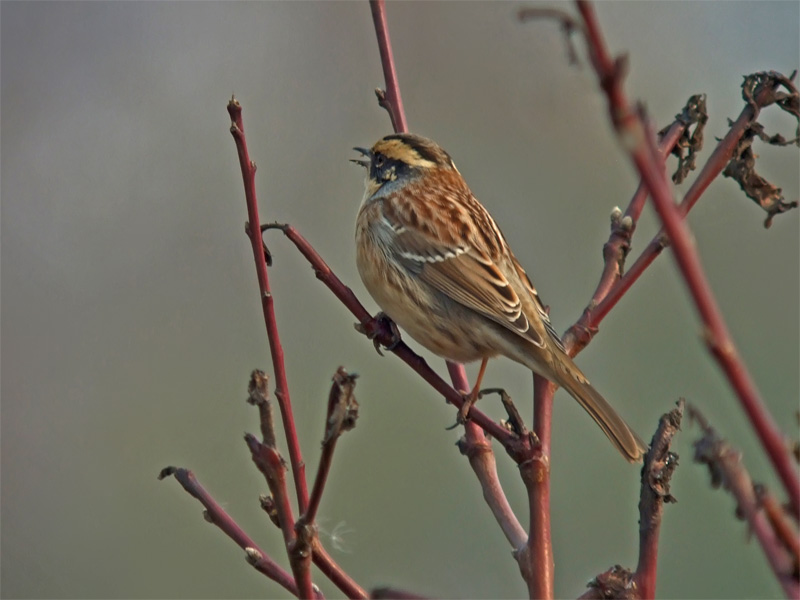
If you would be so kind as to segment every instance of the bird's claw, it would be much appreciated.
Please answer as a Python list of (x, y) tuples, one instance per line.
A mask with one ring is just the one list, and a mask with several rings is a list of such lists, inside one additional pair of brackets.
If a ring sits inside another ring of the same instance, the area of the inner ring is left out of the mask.
[[(355, 329), (373, 341), (374, 346), (379, 355), (383, 356), (381, 350), (381, 346), (390, 351), (394, 350), (402, 340), (398, 327), (385, 313), (379, 312), (375, 317), (368, 321), (354, 324)], [(382, 337), (389, 337), (389, 342), (384, 344), (378, 339)]]
[(469, 419), (469, 413), (472, 407), (482, 394), (478, 391), (474, 390), (470, 394), (462, 394), (463, 402), (457, 413), (456, 421), (453, 425), (446, 428), (447, 431), (452, 430), (462, 425), (465, 425)]

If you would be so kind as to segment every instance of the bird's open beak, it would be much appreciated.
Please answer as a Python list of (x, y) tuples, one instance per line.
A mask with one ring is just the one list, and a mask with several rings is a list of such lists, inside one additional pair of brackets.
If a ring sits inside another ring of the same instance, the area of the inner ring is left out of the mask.
[[(350, 159), (350, 162), (352, 162), (366, 168), (369, 168), (371, 162), (367, 160), (357, 159)], [(364, 148), (358, 147), (354, 147), (353, 149), (365, 156), (369, 157), (371, 154), (370, 150)]]

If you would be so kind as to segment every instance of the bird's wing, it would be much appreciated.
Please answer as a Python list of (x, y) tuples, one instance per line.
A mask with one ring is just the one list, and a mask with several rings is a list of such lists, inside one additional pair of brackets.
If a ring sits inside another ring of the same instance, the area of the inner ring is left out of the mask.
[[(399, 198), (383, 204), (382, 216), (394, 232), (391, 248), (398, 260), (423, 281), (455, 301), (489, 318), (541, 348), (546, 343), (541, 332), (533, 326), (525, 313), (518, 293), (500, 266), (505, 257), (502, 250), (505, 242), (499, 230), (483, 207), (473, 200), (474, 204), (450, 203), (426, 215), (418, 214), (422, 208), (419, 204), (408, 206)], [(475, 213), (477, 209), (483, 226), (479, 228)]]
[(536, 290), (527, 274), (516, 259), (512, 253), (511, 261), (519, 279), (525, 287), (533, 300), (533, 304), (546, 330), (549, 337), (562, 352), (566, 353), (566, 350), (560, 337), (553, 327), (546, 309)]

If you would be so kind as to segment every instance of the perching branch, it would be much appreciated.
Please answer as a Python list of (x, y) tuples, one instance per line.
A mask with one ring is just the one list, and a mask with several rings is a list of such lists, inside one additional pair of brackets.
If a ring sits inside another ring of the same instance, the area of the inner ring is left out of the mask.
[[(272, 229), (279, 229), (291, 240), (311, 265), (317, 277), (335, 294), (357, 319), (359, 330), (371, 339), (402, 359), (449, 402), (459, 409), (463, 403), (465, 397), (449, 385), (434, 371), (429, 367), (424, 359), (412, 351), (382, 319), (373, 319), (350, 289), (342, 283), (312, 246), (293, 226), (285, 224), (272, 224), (263, 226), (263, 230)], [(512, 456), (521, 452), (520, 443), (513, 434), (494, 421), (484, 413), (473, 407), (470, 411), (470, 419), (500, 442)]]
[[(481, 485), (486, 502), (506, 535), (513, 548), (518, 551), (525, 542), (524, 531), (512, 511), (497, 474), (495, 455), (486, 434), (492, 432), (481, 423), (483, 416), (472, 406), (470, 413), (470, 420), (465, 425), (465, 435), (462, 450), (469, 458), (469, 462)], [(371, 7), (384, 75), (386, 91), (375, 90), (380, 106), (388, 111), (395, 132), (407, 132), (408, 128), (402, 103), (399, 85), (394, 63), (385, 12), (385, 0), (370, 0)], [(471, 388), (463, 365), (449, 361), (445, 361), (454, 388), (463, 394), (469, 392)], [(530, 442), (529, 438), (519, 438), (524, 440), (523, 447)], [(508, 445), (504, 443), (507, 451), (511, 452)], [(459, 409), (462, 403), (455, 403)], [(484, 430), (479, 429), (476, 424), (480, 425)]]

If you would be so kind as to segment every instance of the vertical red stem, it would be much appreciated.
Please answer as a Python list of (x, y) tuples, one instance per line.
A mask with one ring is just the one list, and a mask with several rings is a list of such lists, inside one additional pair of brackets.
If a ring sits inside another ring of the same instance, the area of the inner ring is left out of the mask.
[(554, 597), (554, 562), (552, 544), (550, 510), (550, 448), (553, 400), (555, 388), (548, 380), (538, 375), (534, 375), (534, 431), (537, 435), (541, 450), (540, 456), (531, 459), (527, 462), (519, 465), (528, 492), (529, 502), (530, 521), (527, 551), (528, 566), (531, 576), (528, 580), (530, 598), (550, 599)]
[(231, 130), (235, 140), (243, 177), (248, 217), (248, 228), (247, 232), (251, 242), (255, 262), (264, 318), (270, 347), (276, 386), (275, 396), (279, 403), (290, 459), (300, 515), (306, 511), (308, 503), (308, 494), (304, 464), (294, 421), (283, 351), (278, 331), (273, 298), (271, 294), (262, 239), (260, 232), (260, 224), (255, 186), (256, 165), (250, 160), (244, 131), (241, 106), (233, 98), (227, 107), (233, 122)]
[(389, 113), (395, 133), (407, 132), (408, 128), (395, 67), (391, 43), (388, 30), (385, 8), (385, 0), (369, 0), (378, 43), (386, 88), (386, 107)]

